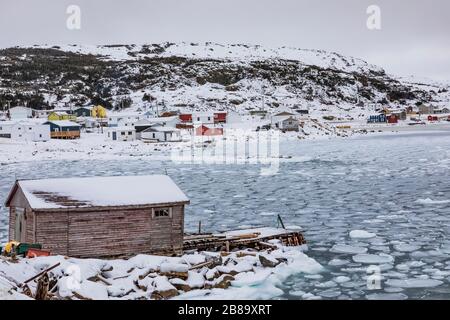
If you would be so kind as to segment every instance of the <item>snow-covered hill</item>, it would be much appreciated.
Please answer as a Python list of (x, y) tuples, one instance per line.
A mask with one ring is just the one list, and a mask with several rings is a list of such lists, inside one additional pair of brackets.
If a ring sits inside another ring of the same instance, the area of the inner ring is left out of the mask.
[(308, 109), (313, 112), (345, 118), (365, 117), (376, 104), (393, 107), (407, 106), (422, 102), (445, 104), (450, 100), (449, 85), (420, 79), (396, 77), (388, 74), (380, 67), (372, 65), (362, 60), (330, 52), (283, 47), (275, 48), (247, 45), (223, 45), (211, 43), (198, 44), (190, 43), (165, 43), (148, 45), (70, 46), (37, 46), (30, 48), (12, 48), (0, 51), (0, 104), (28, 104), (34, 107), (57, 107), (101, 102), (110, 108), (129, 107), (136, 109), (146, 106), (163, 105), (167, 108), (206, 110), (204, 109), (234, 110), (244, 113), (252, 110), (281, 108)]

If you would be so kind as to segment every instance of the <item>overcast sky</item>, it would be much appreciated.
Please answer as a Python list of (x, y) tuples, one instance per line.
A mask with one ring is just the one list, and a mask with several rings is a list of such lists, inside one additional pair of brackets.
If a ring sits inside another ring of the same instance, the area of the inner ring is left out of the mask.
[[(329, 50), (361, 58), (384, 67), (388, 72), (401, 75), (413, 74), (441, 80), (450, 80), (450, 0), (243, 0), (132, 0), (122, 1), (100, 0), (0, 0), (0, 47), (40, 44), (105, 44), (175, 42), (205, 42), (262, 44), (270, 47), (287, 46)], [(73, 3), (81, 8), (81, 30), (69, 30), (66, 26), (66, 8)], [(366, 8), (374, 3), (381, 8), (381, 30), (369, 30), (366, 25), (367, 17)]]

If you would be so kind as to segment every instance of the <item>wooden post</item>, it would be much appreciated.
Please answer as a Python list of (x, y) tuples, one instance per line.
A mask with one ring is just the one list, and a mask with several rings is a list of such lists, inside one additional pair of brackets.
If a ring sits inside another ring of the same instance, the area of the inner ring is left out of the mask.
[(280, 215), (278, 213), (278, 215), (277, 219), (279, 224), (280, 224), (283, 229), (286, 229), (282, 219)]
[(198, 234), (201, 234), (201, 224), (202, 224), (200, 219), (198, 226)]

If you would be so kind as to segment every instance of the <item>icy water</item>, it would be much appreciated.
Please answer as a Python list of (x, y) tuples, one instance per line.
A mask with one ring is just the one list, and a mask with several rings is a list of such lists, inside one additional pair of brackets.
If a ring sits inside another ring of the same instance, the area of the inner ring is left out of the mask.
[[(281, 163), (278, 175), (262, 177), (259, 165), (203, 165), (175, 164), (171, 162), (127, 161), (98, 162), (92, 161), (21, 163), (0, 166), (0, 198), (3, 202), (15, 178), (35, 178), (102, 175), (168, 173), (192, 199), (186, 211), (186, 231), (196, 231), (198, 221), (202, 220), (205, 231), (218, 231), (232, 228), (276, 225), (276, 215), (280, 213), (286, 226), (300, 226), (308, 242), (309, 250), (307, 254), (325, 266), (325, 271), (319, 275), (303, 275), (290, 277), (281, 285), (285, 293), (281, 298), (296, 299), (314, 296), (326, 299), (419, 299), (450, 299), (450, 132), (363, 137), (354, 139), (313, 142), (289, 142), (282, 145), (282, 154), (293, 158)], [(369, 265), (377, 265), (381, 274), (381, 286), (368, 287), (367, 275), (375, 269)], [(0, 213), (0, 242), (7, 239), (7, 211), (2, 207)], [(350, 238), (349, 233), (353, 230), (363, 230), (377, 236), (365, 239)]]

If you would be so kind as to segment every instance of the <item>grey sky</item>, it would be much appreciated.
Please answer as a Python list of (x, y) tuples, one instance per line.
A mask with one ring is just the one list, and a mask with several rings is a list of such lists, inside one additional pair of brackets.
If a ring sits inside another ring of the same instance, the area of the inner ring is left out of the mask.
[[(176, 42), (184, 41), (189, 42), (248, 43), (274, 47), (283, 45), (328, 50), (361, 58), (384, 67), (388, 72), (403, 75), (413, 74), (441, 80), (450, 80), (450, 1), (446, 0), (264, 0), (134, 0), (121, 1), (100, 0), (0, 0), (0, 48), (18, 45), (79, 43), (83, 44), (154, 43), (167, 41)], [(371, 3), (381, 6), (382, 29), (374, 32), (366, 28), (366, 10)], [(81, 30), (70, 31), (66, 27), (66, 7), (71, 4), (79, 5), (82, 11)]]

